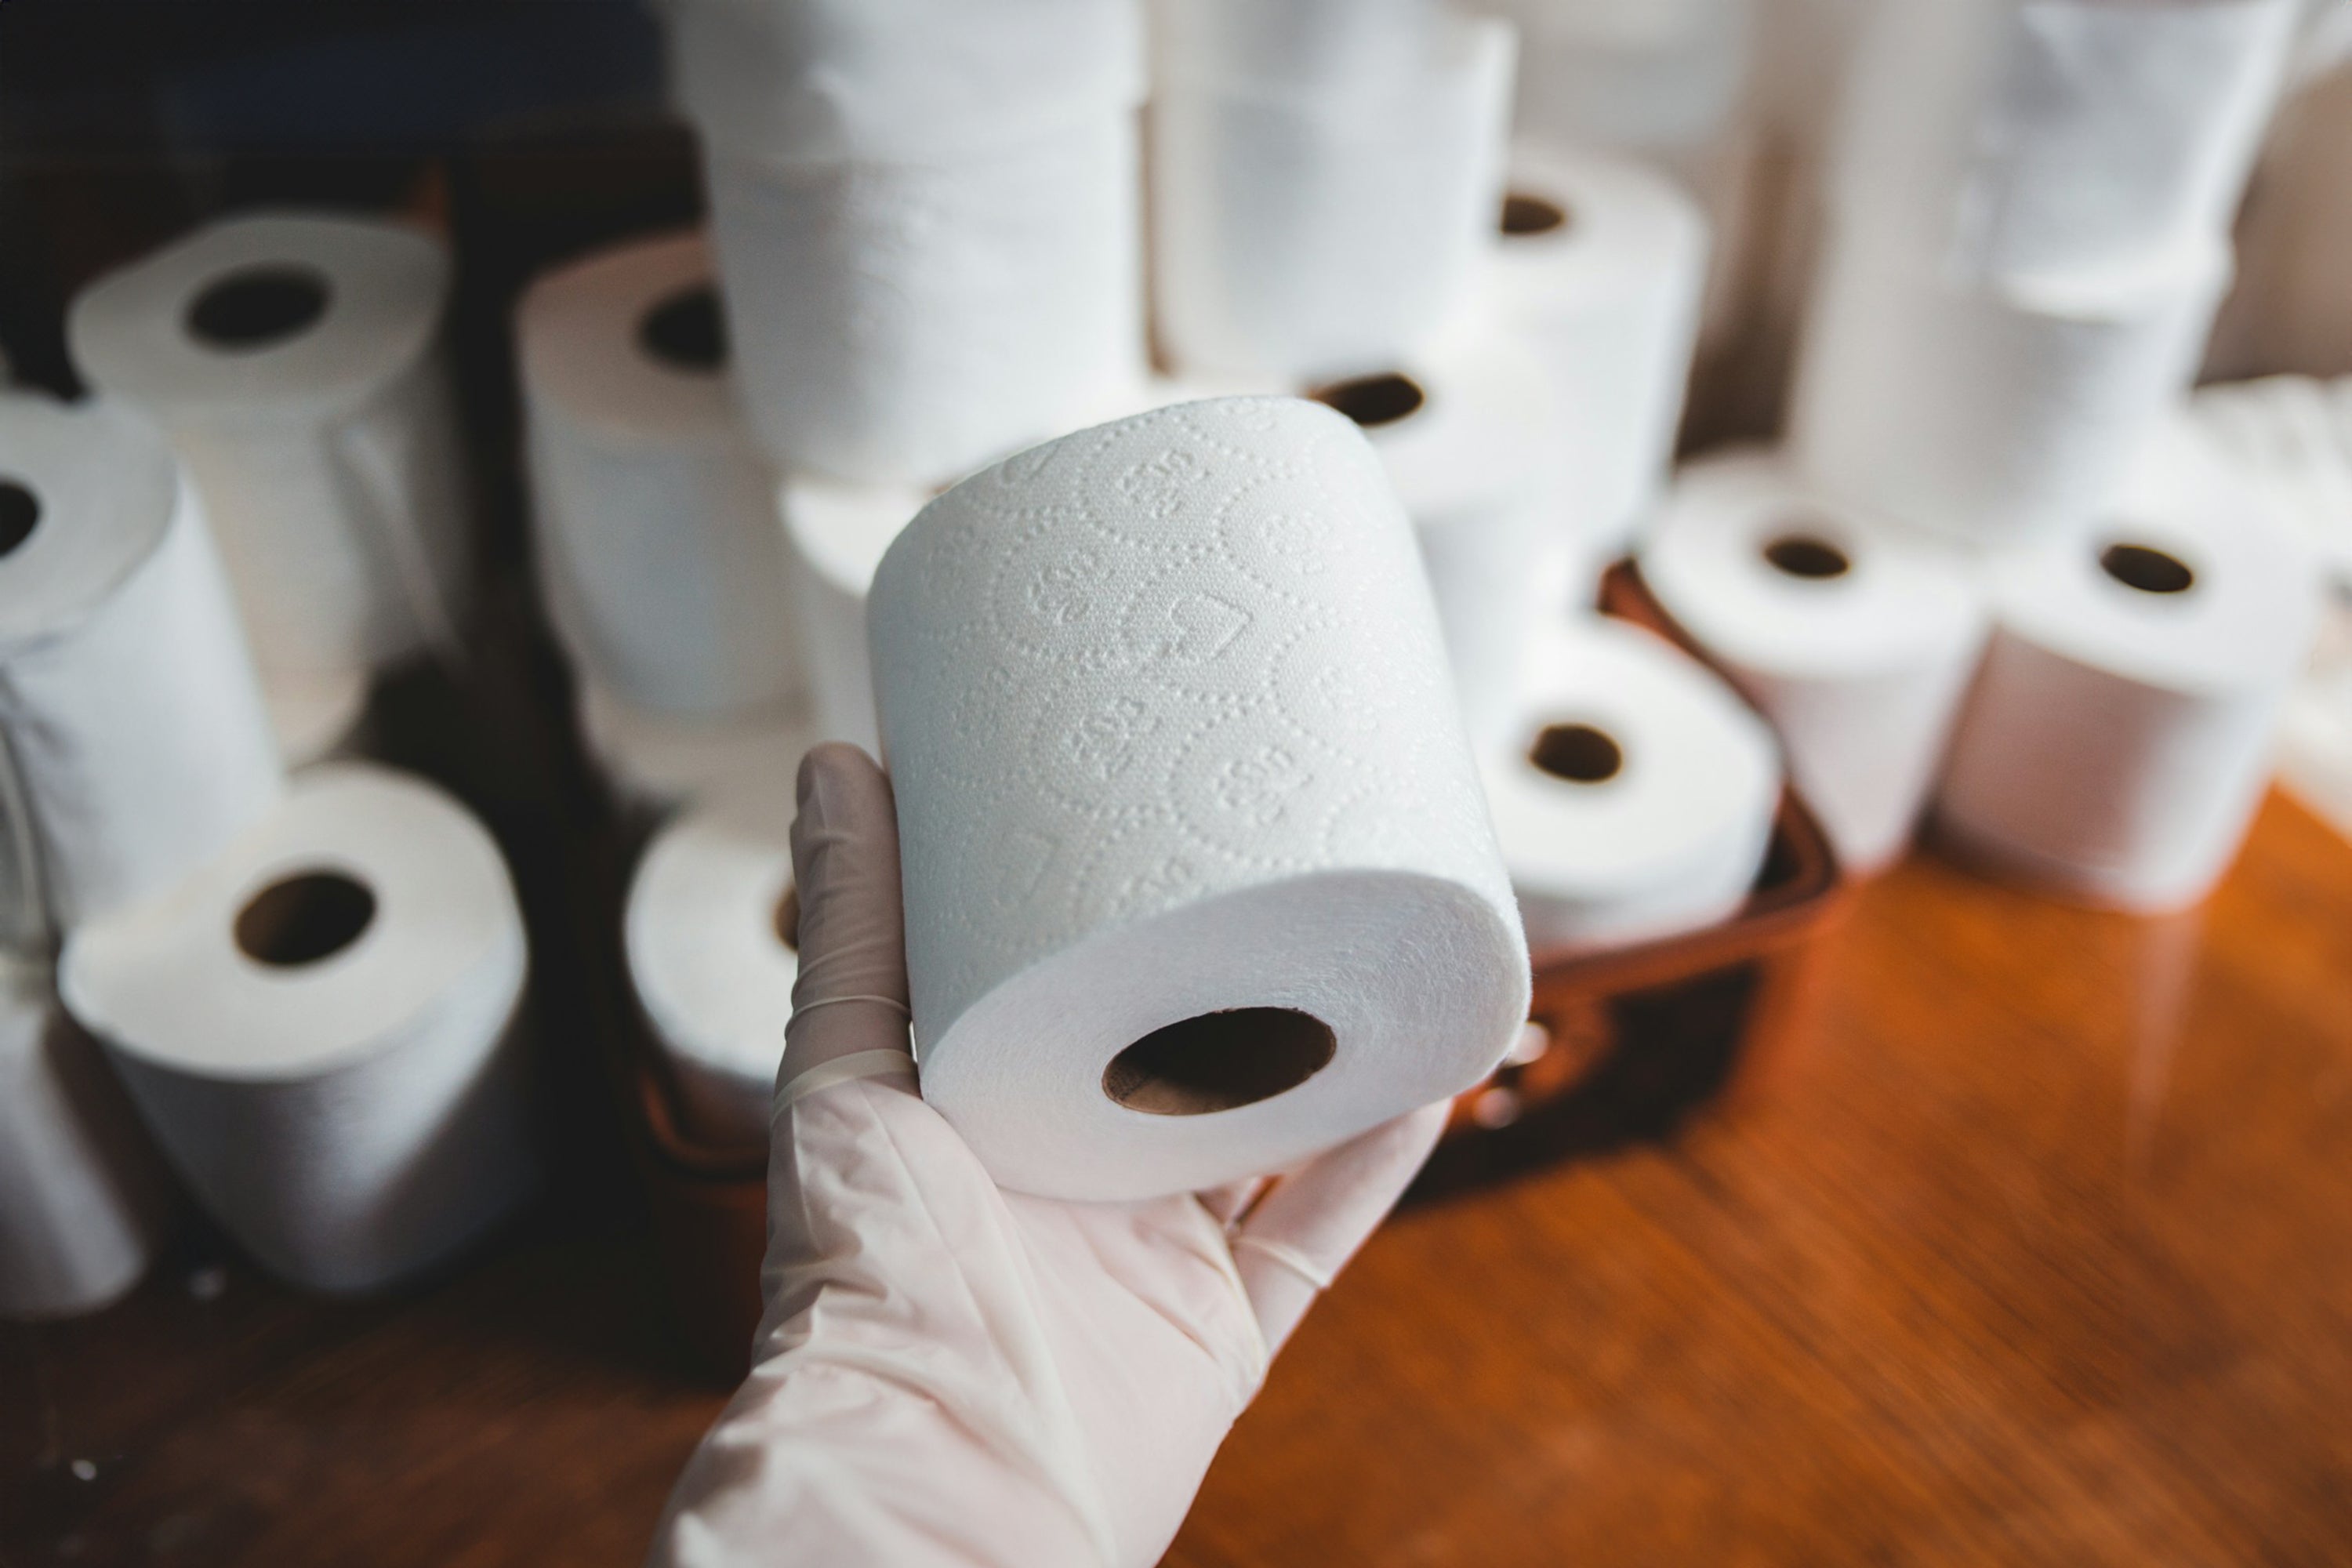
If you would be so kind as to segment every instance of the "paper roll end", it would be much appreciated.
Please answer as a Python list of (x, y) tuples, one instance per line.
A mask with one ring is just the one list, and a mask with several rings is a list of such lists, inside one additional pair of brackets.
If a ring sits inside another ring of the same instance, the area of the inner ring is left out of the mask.
[(234, 935), (239, 950), (256, 962), (273, 968), (295, 967), (320, 962), (347, 948), (360, 938), (375, 918), (377, 901), (373, 890), (356, 879), (337, 871), (310, 870), (277, 879), (247, 900), (234, 921)]
[(1202, 1014), (1155, 1029), (1121, 1050), (1104, 1069), (1104, 1093), (1122, 1107), (1153, 1115), (1187, 1116), (1235, 1109), (1270, 1099), (1305, 1083), (1335, 1058), (1338, 1040), (1329, 1026), (1308, 1013), (1284, 1007), (1243, 1007)]
[[(2175, 555), (2151, 546), (2121, 542), (2107, 545), (2100, 553), (2099, 565), (2109, 577), (2129, 588), (2151, 595), (2167, 595), (2186, 593), (2194, 587), (2197, 576), (2192, 569)], [(0, 552), (5, 552), (5, 543), (0, 541)]]
[(25, 543), (39, 522), (43, 510), (39, 496), (31, 489), (13, 479), (0, 478), (0, 558), (5, 558)]
[(333, 291), (326, 275), (308, 266), (267, 263), (237, 268), (208, 283), (191, 301), (184, 319), (187, 331), (198, 342), (215, 350), (243, 353), (268, 348), (307, 332), (325, 315)]

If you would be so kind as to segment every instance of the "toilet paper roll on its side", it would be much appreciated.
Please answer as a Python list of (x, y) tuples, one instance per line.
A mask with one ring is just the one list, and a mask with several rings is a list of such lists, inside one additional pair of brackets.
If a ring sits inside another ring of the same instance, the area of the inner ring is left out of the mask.
[(281, 808), (220, 858), (163, 896), (74, 932), (61, 955), (59, 989), (70, 1012), (104, 1043), (163, 1151), (213, 1216), (270, 1270), (303, 1286), (339, 1293), (377, 1289), (446, 1258), (515, 1207), (534, 1183), (520, 1045), (512, 1029), (527, 976), (526, 940), (512, 887), (493, 840), (458, 804), (423, 780), (367, 764), (332, 763), (305, 773)]
[(1778, 730), (1790, 772), (1847, 868), (1867, 874), (1901, 855), (1934, 780), (1954, 716), (1984, 644), (1988, 618), (1972, 562), (1948, 545), (1822, 504), (1773, 457), (1749, 452), (1711, 459), (1684, 469), (1639, 559), (1643, 582), (1680, 628), (1728, 674)]
[(2191, 267), (2128, 287), (2001, 294), (1949, 281), (1918, 256), (1844, 223), (1834, 226), (1805, 336), (1790, 420), (1792, 447), (1801, 470), (1835, 500), (1973, 543), (2012, 542), (2068, 523), (2109, 500), (2143, 442), (2190, 380), (2230, 270), (2226, 244), (2209, 248)]
[(783, 483), (777, 503), (793, 556), (804, 654), (812, 674), (814, 731), (824, 738), (851, 742), (875, 755), (879, 752), (866, 628), (866, 605), (875, 572), (889, 544), (928, 500), (929, 492), (919, 487), (850, 485), (803, 477)]
[(264, 673), (340, 674), (382, 667), (435, 647), (454, 648), (464, 582), (466, 493), (453, 408), (435, 342), (448, 287), (449, 259), (440, 242), (408, 226), (352, 216), (264, 212), (218, 221), (89, 285), (71, 302), (67, 331), (76, 366), (96, 388), (145, 409), (169, 434), (202, 494)]
[(1449, 690), (1440, 635), (1408, 527), (1374, 453), (1343, 417), (1301, 400), (1239, 398), (1177, 405), (1073, 435), (987, 469), (931, 502), (885, 555), (868, 607), (876, 683), (900, 820), (913, 1020), (924, 1090), (1002, 1183), (1019, 1190), (1106, 1200), (1192, 1190), (1283, 1165), (1475, 1080), (1497, 1060), (1524, 1020), (1530, 981), (1517, 918)]
[(2305, 547), (2228, 481), (2167, 464), (2139, 474), (2121, 502), (2063, 534), (2004, 554), (1990, 568), (1995, 631), (1956, 729), (1936, 805), (1937, 827), (1958, 847), (2029, 880), (2095, 902), (2149, 911), (2187, 905), (2203, 897), (2234, 857), (2268, 780), (2276, 721), (2315, 634), (2320, 595), (2316, 567)]
[(801, 686), (785, 553), (773, 521), (771, 477), (741, 423), (726, 378), (727, 352), (706, 244), (699, 235), (676, 235), (609, 248), (542, 277), (526, 293), (516, 315), (541, 570), (556, 626), (575, 665), (628, 700), (659, 710), (704, 713), (755, 707), (793, 697)]
[(823, 736), (795, 703), (717, 717), (667, 713), (638, 707), (587, 680), (576, 688), (576, 713), (587, 748), (615, 796), (636, 807), (659, 813), (742, 784), (790, 790), (803, 754)]
[(1538, 953), (1587, 952), (1653, 940), (1714, 924), (1739, 910), (1763, 866), (1781, 784), (1772, 734), (1718, 678), (1657, 636), (1632, 625), (1593, 616), (1548, 628), (1531, 647), (1509, 737), (1481, 752), (1487, 798), (1531, 944)]
[(1418, 347), (1467, 301), (1501, 189), (1513, 39), (1506, 24), (1453, 19), (1418, 68), (1310, 89), (1194, 71), (1178, 61), (1155, 101), (1151, 143), (1155, 300), (1160, 343), (1181, 372), (1313, 378), (1365, 373)]
[(103, 401), (72, 408), (33, 395), (0, 395), (0, 507), (16, 521), (0, 554), (0, 723), (38, 847), (47, 902), (64, 928), (163, 890), (222, 851), (278, 802), (284, 784), (269, 721), (201, 507), (161, 436), (141, 417)]
[(706, 163), (713, 229), (740, 389), (753, 433), (780, 467), (866, 482), (940, 483), (1070, 426), (1105, 398), (1141, 379), (1139, 172), (1134, 115), (1120, 109), (1010, 142), (919, 161), (788, 163), (715, 144)]
[(1371, 441), (1414, 528), (1436, 603), (1465, 720), (1475, 738), (1489, 737), (1507, 716), (1521, 652), (1541, 605), (1547, 552), (1559, 544), (1555, 523), (1559, 428), (1552, 386), (1533, 352), (1490, 335), (1451, 342), (1391, 371), (1327, 384), (1312, 395), (1354, 420)]
[(794, 809), (791, 777), (765, 788), (737, 791), (689, 811), (663, 827), (648, 847), (630, 887), (625, 920), (627, 963), (637, 1000), (668, 1059), (685, 1127), (698, 1141), (720, 1145), (764, 1143), (797, 972), (797, 904), (793, 901), (790, 829)]
[(121, 1094), (91, 1041), (71, 1027), (50, 994), (46, 966), (0, 963), (0, 1319), (50, 1319), (97, 1310), (129, 1291), (145, 1273), (168, 1203), (168, 1189)]
[(1707, 229), (1697, 205), (1668, 179), (1625, 159), (1524, 142), (1514, 150), (1487, 292), (1496, 316), (1525, 331), (1559, 391), (1560, 511), (1578, 553), (1598, 564), (1621, 553), (1663, 487), (1680, 421), (1707, 268)]

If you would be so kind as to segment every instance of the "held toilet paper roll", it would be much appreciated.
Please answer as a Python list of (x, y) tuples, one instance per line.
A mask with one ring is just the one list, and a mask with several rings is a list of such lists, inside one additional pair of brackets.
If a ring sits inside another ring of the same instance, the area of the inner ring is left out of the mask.
[(1503, 721), (1515, 685), (1517, 663), (1549, 575), (1538, 568), (1556, 543), (1557, 439), (1561, 425), (1542, 366), (1530, 351), (1496, 337), (1454, 342), (1398, 369), (1326, 384), (1311, 395), (1352, 419), (1370, 439), (1412, 521), (1434, 595), (1465, 720), (1475, 738), (1487, 737)]
[(824, 738), (848, 741), (877, 755), (879, 749), (866, 632), (866, 605), (875, 572), (889, 544), (928, 500), (931, 492), (920, 487), (843, 484), (810, 477), (787, 480), (779, 492), (778, 507), (793, 559), (802, 635), (812, 676), (815, 731)]
[(74, 932), (60, 959), (60, 991), (69, 1010), (104, 1043), (163, 1151), (213, 1216), (271, 1271), (310, 1288), (345, 1293), (378, 1288), (444, 1258), (510, 1210), (532, 1184), (520, 1045), (511, 1035), (528, 967), (523, 927), (506, 869), (488, 834), (452, 799), (420, 779), (365, 764), (330, 763), (303, 774), (280, 809), (215, 861), (164, 895)]
[(142, 418), (103, 401), (71, 408), (37, 396), (0, 395), (0, 510), (16, 521), (0, 550), (0, 724), (39, 851), (41, 879), (54, 919), (67, 928), (172, 887), (270, 811), (283, 790), (276, 742), (201, 508), (163, 438)]
[(2306, 549), (2225, 478), (2166, 465), (2139, 475), (2121, 503), (2060, 536), (2009, 552), (1992, 564), (1993, 637), (1959, 719), (1936, 804), (1937, 827), (1959, 847), (2030, 879), (2099, 903), (2155, 911), (2200, 900), (2233, 858), (2266, 784), (2277, 719), (2315, 632), (2319, 596), (2316, 568)]
[(658, 813), (744, 782), (788, 791), (806, 749), (823, 738), (798, 705), (783, 705), (722, 716), (667, 713), (638, 707), (587, 680), (576, 688), (576, 712), (588, 750), (614, 794), (634, 805)]
[(1637, 164), (1610, 156), (1522, 142), (1513, 153), (1488, 290), (1496, 314), (1526, 335), (1558, 389), (1560, 513), (1579, 555), (1598, 565), (1622, 552), (1663, 486), (1679, 426), (1708, 262), (1706, 225), (1696, 205), (1670, 181)]
[(1717, 923), (1739, 909), (1763, 865), (1780, 792), (1780, 770), (1770, 732), (1715, 675), (1654, 634), (1622, 622), (1588, 616), (1545, 630), (1530, 649), (1508, 739), (1482, 751), (1486, 795), (1532, 948), (1539, 953), (1591, 951), (1651, 940)]
[(727, 348), (705, 243), (699, 235), (677, 235), (612, 247), (541, 278), (523, 297), (517, 319), (541, 571), (555, 624), (575, 665), (627, 700), (664, 711), (712, 712), (760, 706), (793, 697), (799, 688), (798, 652), (790, 620), (788, 565), (772, 514), (772, 481), (740, 422), (726, 379)]
[(126, 1293), (145, 1272), (168, 1199), (154, 1160), (94, 1044), (71, 1027), (51, 996), (45, 965), (0, 961), (0, 1318), (46, 1320), (95, 1310)]
[(464, 485), (452, 406), (434, 344), (448, 285), (449, 260), (438, 241), (407, 226), (351, 216), (265, 212), (218, 221), (93, 283), (73, 300), (67, 330), (75, 364), (96, 388), (144, 408), (167, 431), (202, 492), (264, 674), (343, 675), (389, 665), (434, 646), (454, 647), (464, 559)]
[(1172, 60), (1153, 110), (1152, 173), (1155, 302), (1160, 343), (1181, 372), (1315, 378), (1358, 374), (1381, 367), (1424, 342), (1468, 300), (1501, 187), (1513, 37), (1503, 23), (1449, 19), (1433, 47), (1410, 69), (1311, 84), (1221, 74), (1218, 61)]
[(930, 503), (884, 556), (869, 605), (877, 695), (898, 804), (914, 1026), (924, 1089), (1001, 1182), (1019, 1190), (1108, 1200), (1194, 1189), (1279, 1166), (1477, 1079), (1514, 1038), (1529, 998), (1525, 945), (1448, 688), (1440, 636), (1408, 528), (1374, 454), (1345, 419), (1305, 401), (1241, 398), (1177, 405), (1066, 437), (985, 470)]
[(639, 1005), (668, 1059), (685, 1127), (699, 1141), (720, 1145), (764, 1143), (797, 971), (797, 926), (789, 834), (793, 810), (790, 776), (763, 789), (737, 789), (678, 817), (656, 834), (634, 876), (624, 917), (627, 963)]
[(1671, 617), (1739, 687), (1778, 730), (1790, 773), (1849, 870), (1877, 871), (1902, 853), (1933, 782), (1956, 710), (1977, 664), (1986, 635), (1986, 614), (1972, 562), (1950, 547), (1820, 503), (1773, 456), (1744, 452), (1685, 468), (1639, 558), (1643, 581)]

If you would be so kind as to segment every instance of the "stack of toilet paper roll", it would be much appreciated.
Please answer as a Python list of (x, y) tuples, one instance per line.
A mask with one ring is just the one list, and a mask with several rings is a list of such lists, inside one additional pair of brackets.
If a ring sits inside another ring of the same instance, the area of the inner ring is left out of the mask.
[(1792, 422), (1793, 447), (1807, 473), (1837, 500), (1954, 537), (1997, 543), (2070, 525), (2109, 499), (2147, 433), (2191, 375), (2231, 270), (2228, 226), (2273, 95), (2296, 10), (2293, 0), (2188, 0), (2168, 5), (2118, 5), (2098, 0), (1888, 0), (1860, 45), (1830, 178), (1830, 233), (1803, 353)]
[(701, 132), (714, 235), (741, 392), (752, 430), (780, 466), (859, 481), (938, 483), (1078, 422), (1103, 396), (1141, 377), (1139, 203), (1136, 111), (1142, 91), (1141, 25), (1135, 0), (1031, 0), (983, 7), (912, 0), (681, 0), (669, 10), (674, 96)]
[(1377, 456), (1349, 421), (1304, 400), (1237, 398), (1168, 407), (1064, 437), (970, 478), (929, 504), (884, 556), (869, 601), (875, 683), (899, 816), (913, 1023), (923, 1089), (1000, 1182), (1017, 1190), (1104, 1200), (1192, 1190), (1285, 1164), (1480, 1079), (1516, 1037), (1530, 997), (1527, 947), (1449, 686), (1442, 638), (1412, 533)]
[(1181, 371), (1315, 379), (1377, 371), (1426, 342), (1465, 304), (1500, 194), (1514, 39), (1507, 24), (1451, 16), (1428, 0), (1266, 6), (1246, 0), (1205, 0), (1162, 12), (1151, 144), (1155, 302), (1160, 343)]
[(165, 429), (192, 472), (217, 536), (287, 755), (300, 762), (333, 750), (356, 723), (373, 672), (426, 652), (455, 650), (465, 588), (465, 485), (450, 395), (436, 341), (448, 285), (448, 258), (439, 241), (408, 226), (352, 216), (265, 212), (216, 222), (88, 286), (73, 301), (68, 324), (70, 351), (83, 377), (100, 392), (140, 407)]

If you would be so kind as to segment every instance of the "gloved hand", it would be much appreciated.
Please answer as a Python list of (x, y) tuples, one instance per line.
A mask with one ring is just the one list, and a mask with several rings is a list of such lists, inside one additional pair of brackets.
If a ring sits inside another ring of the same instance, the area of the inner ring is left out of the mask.
[(801, 766), (793, 846), (800, 907), (800, 971), (772, 1118), (765, 1310), (751, 1373), (676, 1486), (652, 1553), (661, 1565), (856, 1564), (1121, 1568), (1155, 1563), (1178, 1528), (1217, 1447), (1307, 1307), (1387, 1212), (1436, 1141), (1445, 1109), (1430, 1106), (1322, 1155), (1273, 1184), (1128, 1204), (1081, 1204), (1001, 1192), (950, 1126), (918, 1096), (909, 1048), (898, 843), (889, 783), (862, 751), (836, 743), (814, 750)]

